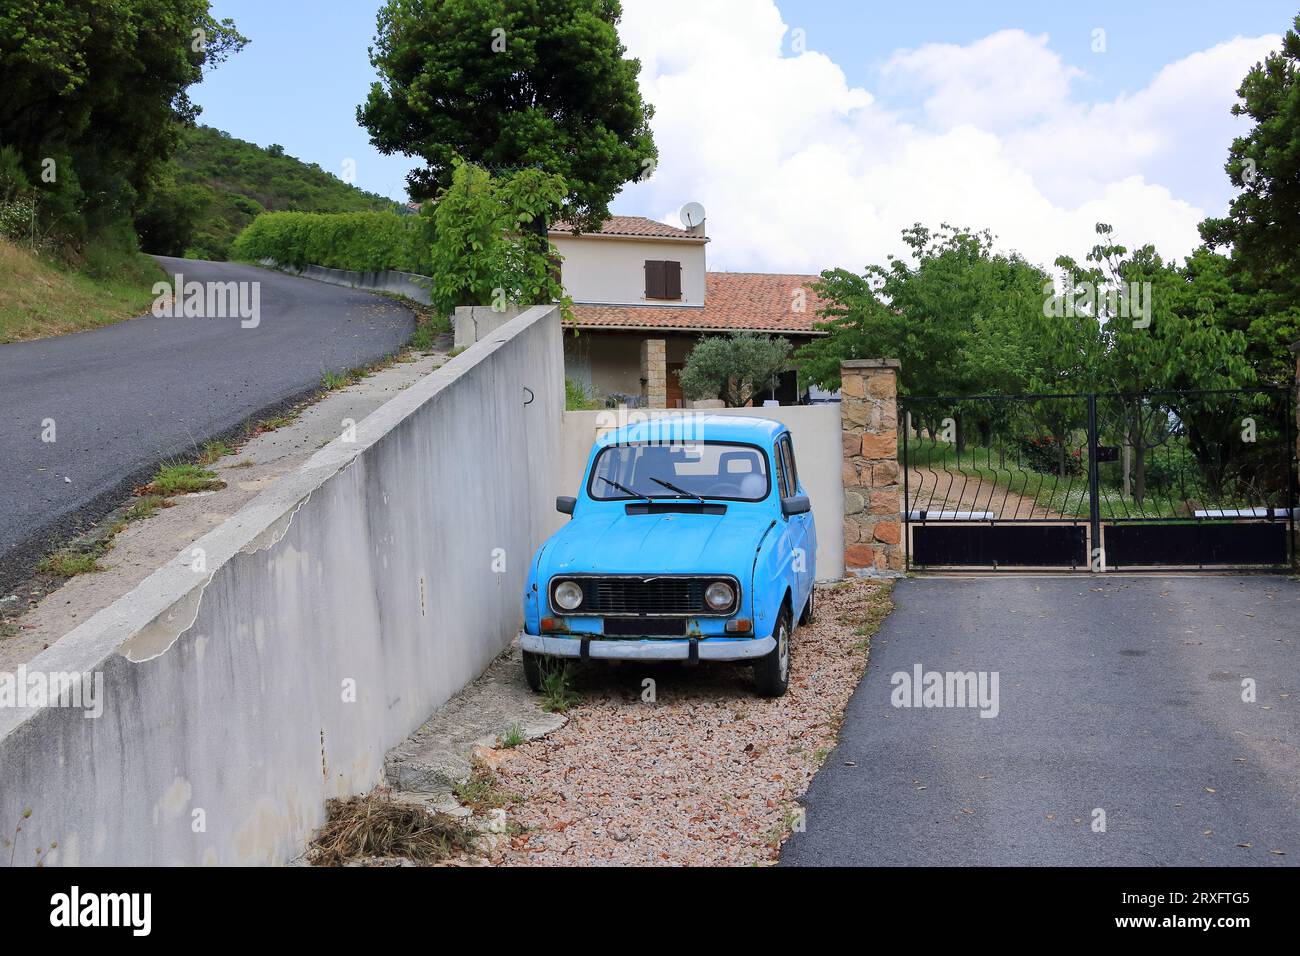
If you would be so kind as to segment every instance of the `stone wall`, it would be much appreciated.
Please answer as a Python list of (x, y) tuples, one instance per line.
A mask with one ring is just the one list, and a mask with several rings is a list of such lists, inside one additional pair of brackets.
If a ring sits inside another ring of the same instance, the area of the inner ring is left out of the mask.
[(841, 368), (841, 424), (843, 447), (844, 524), (844, 563), (846, 576), (896, 576), (905, 570), (901, 515), (901, 479), (897, 453), (898, 436), (897, 381), (899, 362), (893, 358), (843, 361)]

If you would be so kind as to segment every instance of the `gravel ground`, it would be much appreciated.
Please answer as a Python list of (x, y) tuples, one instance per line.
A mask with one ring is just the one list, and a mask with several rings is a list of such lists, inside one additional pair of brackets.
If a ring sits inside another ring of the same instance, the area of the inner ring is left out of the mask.
[[(500, 865), (738, 865), (775, 863), (781, 842), (798, 822), (797, 801), (835, 741), (846, 704), (865, 669), (870, 636), (891, 606), (888, 583), (859, 581), (818, 589), (816, 623), (796, 629), (790, 690), (785, 697), (771, 701), (755, 696), (749, 667), (709, 664), (698, 668), (594, 665), (576, 669), (573, 682), (582, 702), (568, 711), (569, 724), (544, 738), (493, 754), (500, 783), (517, 798), (505, 810), (515, 836), (495, 842), (490, 861)], [(643, 702), (643, 680), (654, 679), (655, 702)]]

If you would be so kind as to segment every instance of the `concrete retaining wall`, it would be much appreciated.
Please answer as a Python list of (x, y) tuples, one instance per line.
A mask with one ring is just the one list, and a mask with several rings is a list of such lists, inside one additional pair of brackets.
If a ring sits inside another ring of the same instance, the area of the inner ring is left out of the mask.
[(398, 294), (426, 305), (430, 304), (430, 292), (433, 282), (431, 277), (390, 270), (371, 272), (342, 270), (313, 265), (300, 268), (289, 265), (282, 265), (271, 259), (262, 259), (259, 264), (284, 272), (336, 285), (371, 291)]
[[(844, 570), (844, 503), (840, 406), (834, 403), (823, 405), (768, 407), (703, 411), (699, 412), (659, 409), (568, 411), (564, 412), (563, 451), (558, 494), (572, 495), (577, 493), (591, 447), (599, 431), (645, 418), (687, 414), (719, 414), (769, 418), (786, 424), (792, 432), (799, 475), (811, 501), (818, 539), (816, 560), (818, 581), (840, 580)], [(567, 518), (558, 515), (553, 526), (558, 528)]]
[(467, 348), (484, 337), (488, 336), (520, 314), (521, 307), (512, 305), (500, 311), (488, 306), (458, 306), (454, 311), (453, 321), (454, 335), (453, 347), (457, 349)]
[(510, 643), (520, 623), (520, 599), (528, 561), (552, 525), (564, 399), (562, 344), (556, 307), (533, 308), (359, 422), (355, 443), (334, 441), (109, 608), (96, 615), (33, 660), (29, 672), (86, 672), (103, 679), (104, 714), (88, 720), (81, 710), (46, 706), (0, 707), (0, 818), (8, 836), (28, 808), (15, 858), (32, 862), (35, 849), (59, 844), (47, 857), (51, 864), (263, 864), (290, 861), (323, 819), (326, 798), (363, 792), (380, 781), (383, 756)]

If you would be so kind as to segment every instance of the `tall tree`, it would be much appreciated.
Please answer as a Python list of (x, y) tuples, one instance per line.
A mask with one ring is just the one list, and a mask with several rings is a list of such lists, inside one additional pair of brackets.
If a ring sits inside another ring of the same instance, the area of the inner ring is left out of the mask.
[[(649, 125), (653, 110), (643, 102), (638, 85), (639, 60), (628, 58), (616, 30), (622, 12), (619, 0), (389, 0), (378, 14), (378, 34), (369, 55), (380, 76), (356, 115), (381, 153), (418, 155), (428, 164), (408, 176), (412, 198), (434, 198), (451, 184), (456, 156), (465, 158), (501, 175), (531, 166), (563, 177), (569, 187), (560, 212), (567, 221), (592, 230), (608, 217), (608, 204), (623, 185), (652, 171), (657, 155)], [(539, 218), (534, 227), (543, 233), (547, 222)]]
[(1289, 381), (1293, 365), (1287, 347), (1300, 336), (1300, 15), (1284, 36), (1281, 48), (1250, 69), (1236, 93), (1240, 99), (1232, 108), (1233, 115), (1250, 117), (1255, 123), (1250, 132), (1233, 140), (1225, 168), (1231, 181), (1240, 191), (1231, 202), (1227, 217), (1208, 219), (1200, 225), (1202, 237), (1213, 248), (1231, 247), (1232, 271), (1241, 290), (1259, 295), (1257, 306), (1247, 311), (1240, 326), (1249, 338), (1252, 360), (1264, 378), (1278, 385)]
[(1082, 266), (1069, 257), (1058, 258), (1057, 265), (1064, 271), (1067, 297), (1082, 291), (1083, 309), (1095, 320), (1101, 340), (1092, 377), (1099, 388), (1120, 394), (1118, 414), (1123, 443), (1133, 451), (1134, 497), (1140, 506), (1145, 496), (1145, 460), (1149, 451), (1168, 442), (1172, 435), (1169, 413), (1177, 414), (1192, 432), (1191, 448), (1196, 452), (1196, 430), (1232, 422), (1220, 409), (1204, 400), (1169, 393), (1175, 390), (1236, 388), (1251, 384), (1256, 376), (1246, 359), (1246, 337), (1239, 331), (1223, 327), (1215, 318), (1215, 302), (1226, 294), (1203, 259), (1192, 259), (1186, 269), (1165, 263), (1150, 244), (1131, 252), (1114, 240), (1110, 225), (1097, 224), (1098, 241)]
[(208, 0), (7, 0), (0, 8), (0, 72), (5, 84), (0, 103), (0, 144), (17, 150), (30, 182), (41, 187), (42, 201), (59, 214), (64, 227), (74, 232), (92, 231), (126, 221), (167, 160), (179, 137), (178, 121), (191, 123), (197, 112), (185, 90), (201, 78), (204, 67), (218, 63), (245, 43), (230, 20), (217, 21), (210, 15)]
[[(826, 271), (818, 285), (819, 295), (832, 304), (822, 311), (826, 321), (817, 326), (830, 334), (802, 348), (797, 355), (806, 374), (823, 387), (838, 388), (840, 361), (851, 358), (892, 357), (901, 359), (903, 394), (956, 395), (992, 389), (1020, 391), (1027, 384), (1038, 361), (1028, 350), (1037, 340), (1025, 332), (1025, 323), (1041, 312), (1046, 274), (1017, 256), (994, 253), (992, 234), (944, 225), (933, 231), (918, 224), (903, 231), (901, 238), (910, 251), (906, 258), (890, 257), (885, 265), (869, 264), (861, 276), (841, 269)], [(1003, 348), (1021, 350), (1012, 355)], [(1013, 382), (1007, 372), (1014, 366)]]

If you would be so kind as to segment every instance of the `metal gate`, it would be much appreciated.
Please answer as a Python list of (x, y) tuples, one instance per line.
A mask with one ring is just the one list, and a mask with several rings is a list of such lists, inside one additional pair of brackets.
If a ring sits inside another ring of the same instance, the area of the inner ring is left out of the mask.
[(1290, 394), (1282, 390), (1257, 389), (1007, 396), (911, 397), (900, 399), (904, 537), (909, 569), (1060, 570), (1279, 568), (1290, 563), (1296, 520), (1296, 471)]

